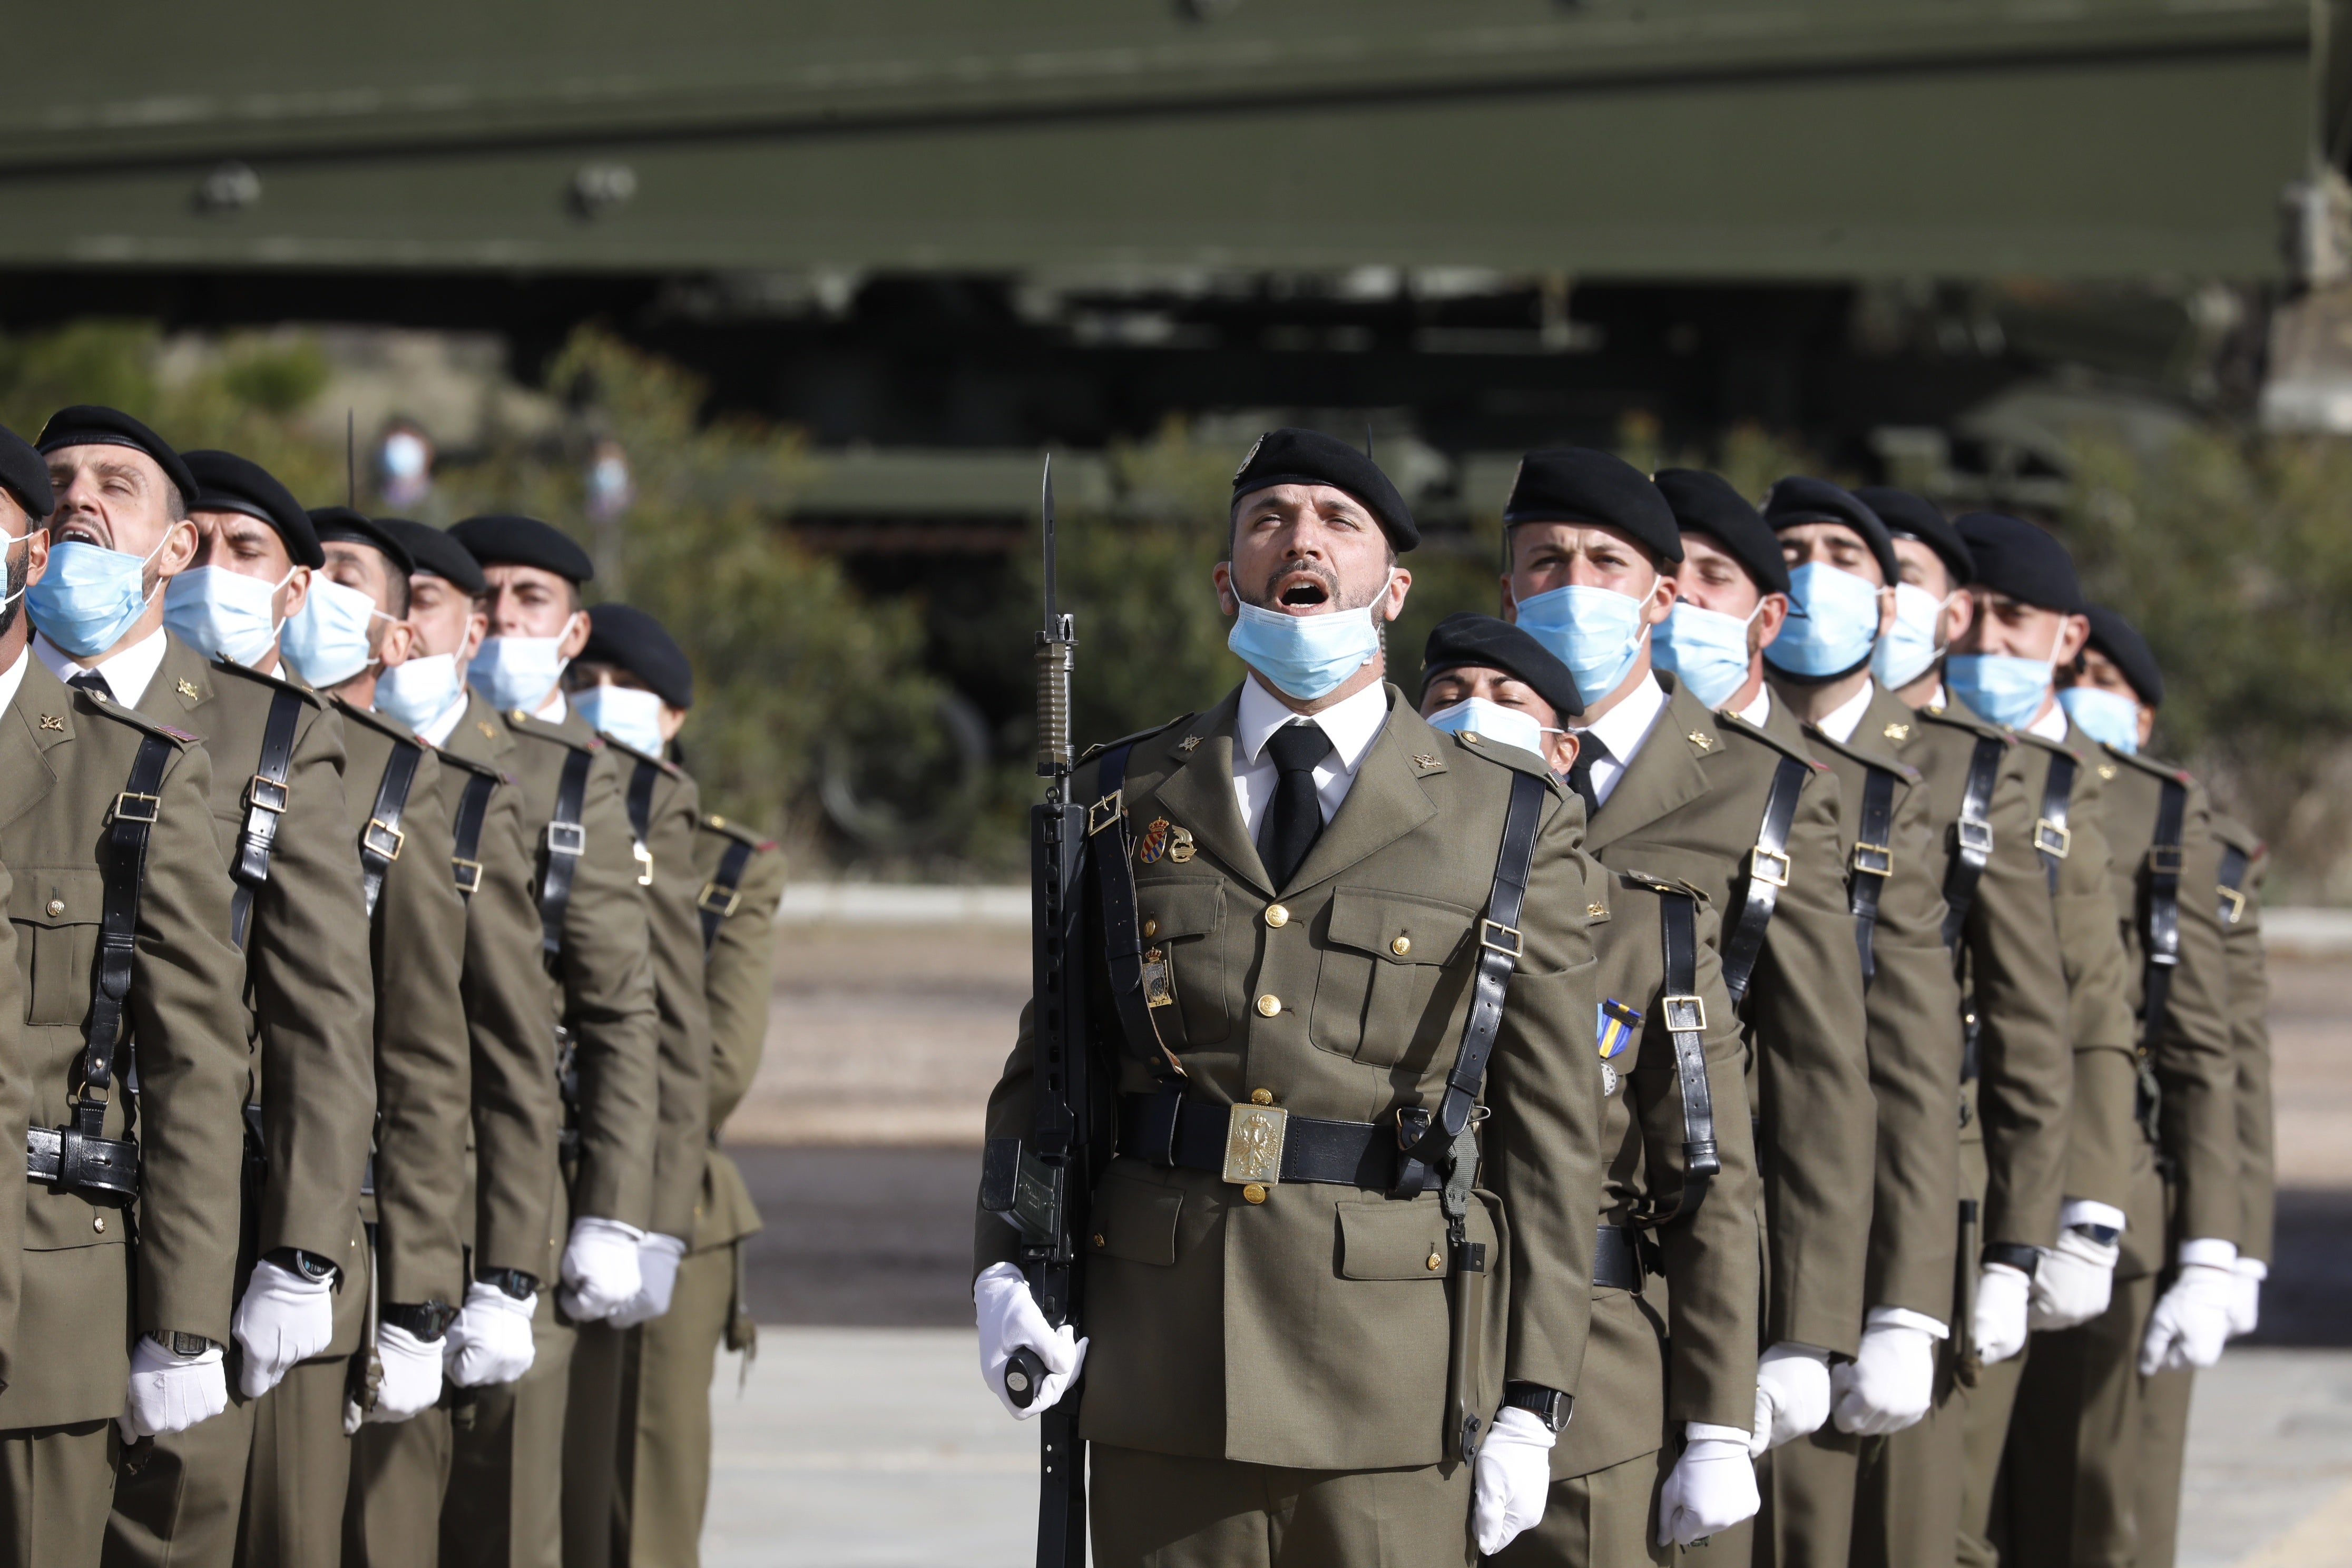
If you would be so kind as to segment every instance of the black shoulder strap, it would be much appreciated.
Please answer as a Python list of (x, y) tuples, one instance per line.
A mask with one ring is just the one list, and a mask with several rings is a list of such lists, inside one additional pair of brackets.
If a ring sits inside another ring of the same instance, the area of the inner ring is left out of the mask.
[[(1189, 1076), (1161, 1037), (1155, 1013), (1175, 1001), (1162, 949), (1142, 950), (1128, 826), (1122, 798), (1124, 770), (1131, 746), (1115, 743), (1101, 755), (1097, 770), (1101, 795), (1089, 805), (1087, 826), (1112, 1005), (1128, 1049), (1166, 1090)], [(1165, 1131), (1171, 1141), (1174, 1131), (1173, 1103), (1168, 1101)], [(1153, 1115), (1146, 1143), (1160, 1135), (1161, 1116)], [(1168, 1159), (1168, 1148), (1139, 1152)]]
[(2234, 845), (2225, 845), (2220, 864), (2217, 884), (2220, 919), (2224, 925), (2234, 925), (2242, 918), (2247, 901), (2243, 889), (2243, 881), (2250, 865), (2250, 856)]
[(1801, 761), (1784, 754), (1777, 766), (1759, 824), (1757, 840), (1749, 854), (1744, 902), (1724, 947), (1724, 972), (1727, 987), (1735, 1006), (1744, 1000), (1780, 889), (1787, 886), (1791, 865), (1785, 848), (1798, 798), (1810, 769)]
[(1654, 1225), (1687, 1218), (1696, 1211), (1714, 1175), (1721, 1172), (1703, 1036), (1706, 1024), (1704, 1001), (1696, 993), (1696, 903), (1689, 894), (1661, 889), (1661, 910), (1664, 986), (1659, 1004), (1672, 1041), (1682, 1101), (1684, 1134), (1684, 1180), (1674, 1205), (1638, 1215), (1641, 1223)]
[(633, 852), (640, 866), (639, 886), (651, 886), (654, 874), (654, 863), (647, 841), (654, 788), (662, 772), (657, 764), (640, 758), (636, 760), (626, 798), (626, 809), (633, 834)]
[(1944, 889), (1947, 914), (1943, 928), (1944, 943), (1957, 952), (1981, 879), (1995, 846), (1989, 811), (2006, 743), (1996, 736), (1979, 736), (1971, 751), (1959, 812), (1952, 829), (1952, 857), (1948, 866)]
[(370, 820), (361, 835), (359, 845), (365, 907), (371, 919), (379, 900), (388, 867), (398, 858), (405, 837), (401, 823), (423, 749), (414, 742), (399, 742), (394, 745), (381, 778)]
[(586, 782), (593, 757), (586, 750), (569, 750), (560, 777), (553, 813), (545, 829), (546, 865), (541, 886), (542, 959), (551, 973), (559, 966), (562, 950), (564, 921), (579, 858), (585, 852), (586, 833), (583, 818)]
[(1883, 889), (1892, 872), (1891, 827), (1895, 774), (1885, 769), (1872, 765), (1866, 771), (1850, 870), (1850, 910), (1855, 919), (1855, 935), (1865, 986), (1874, 976), (1874, 936)]
[(2033, 828), (2034, 846), (2042, 859), (2051, 894), (2056, 896), (2061, 865), (2070, 852), (2071, 841), (2068, 816), (2077, 770), (2074, 759), (2069, 754), (2053, 753), (2044, 789), (2041, 811)]
[(2179, 781), (2163, 781), (2155, 831), (2147, 857), (2147, 897), (2145, 931), (2145, 969), (2141, 1051), (2144, 1058), (2153, 1051), (2165, 1020), (2172, 975), (2179, 962), (2179, 901), (2187, 790)]
[(706, 953), (712, 948), (725, 920), (733, 914), (740, 903), (742, 874), (754, 851), (754, 846), (740, 839), (732, 839), (698, 897), (698, 907)]
[(125, 1006), (135, 967), (137, 922), (144, 866), (152, 828), (160, 813), (160, 785), (173, 748), (162, 735), (143, 736), (123, 792), (117, 796), (109, 816), (99, 947), (92, 1001), (87, 1023), (76, 1116), (77, 1130), (86, 1138), (98, 1138), (101, 1133), (113, 1055), (123, 1031)]
[(487, 773), (472, 773), (462, 793), (452, 824), (452, 868), (455, 883), (463, 900), (468, 900), (480, 883), (483, 868), (478, 855), (480, 838), (486, 821), (488, 808), (499, 781)]
[(291, 752), (303, 701), (293, 691), (274, 689), (256, 769), (245, 793), (246, 813), (231, 870), (237, 885), (232, 898), (231, 940), (241, 950), (247, 945), (251, 910), (256, 893), (268, 879), (270, 858), (278, 819), (288, 805)]

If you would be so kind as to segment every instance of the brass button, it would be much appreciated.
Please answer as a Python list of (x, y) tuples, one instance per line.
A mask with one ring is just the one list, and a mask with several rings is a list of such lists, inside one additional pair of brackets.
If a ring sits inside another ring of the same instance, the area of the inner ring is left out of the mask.
[(1269, 906), (1265, 911), (1264, 919), (1266, 925), (1270, 928), (1279, 929), (1286, 925), (1289, 919), (1289, 912), (1284, 904), (1276, 903)]
[(1433, 1272), (1439, 1271), (1443, 1266), (1443, 1258), (1440, 1250), (1433, 1246), (1433, 1249), (1425, 1260), (1425, 1268)]
[(1157, 935), (1159, 929), (1159, 922), (1154, 918), (1147, 918), (1144, 921), (1142, 927), (1142, 935), (1148, 939)]
[(66, 905), (62, 899), (53, 898), (46, 904), (46, 913), (52, 918), (60, 916), (65, 912)]
[(1267, 1188), (1261, 1184), (1252, 1183), (1244, 1185), (1242, 1190), (1243, 1196), (1247, 1203), (1254, 1205), (1262, 1205), (1266, 1201)]
[(1390, 943), (1391, 952), (1400, 957), (1407, 955), (1412, 947), (1408, 936), (1399, 935)]
[(1282, 1004), (1278, 995), (1269, 993), (1259, 995), (1255, 1004), (1256, 1009), (1260, 1015), (1269, 1018), (1277, 1015), (1282, 1009)]
[(93, 1216), (93, 1228), (97, 1233), (103, 1234), (106, 1229), (106, 1220), (103, 1215)]
[(1107, 1245), (1105, 1237), (1101, 1233), (1096, 1233), (1092, 1238), (1094, 1247), (1099, 1248)]
[(1276, 1098), (1270, 1090), (1260, 1088), (1252, 1091), (1250, 1099), (1252, 1103), (1259, 1105), (1272, 1105)]

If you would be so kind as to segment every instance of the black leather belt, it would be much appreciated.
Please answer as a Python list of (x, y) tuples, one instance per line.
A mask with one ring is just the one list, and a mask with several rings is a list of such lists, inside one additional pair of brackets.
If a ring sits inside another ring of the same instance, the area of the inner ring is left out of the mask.
[[(1335, 1184), (1373, 1190), (1388, 1190), (1393, 1183), (1399, 1153), (1395, 1124), (1329, 1121), (1290, 1113), (1285, 1116), (1279, 1181)], [(1129, 1152), (1163, 1146), (1152, 1134), (1155, 1112), (1164, 1101), (1173, 1099), (1174, 1129), (1163, 1144), (1171, 1158), (1153, 1163), (1216, 1173), (1225, 1170), (1233, 1107), (1179, 1098), (1129, 1094), (1119, 1097), (1119, 1143)], [(1433, 1191), (1443, 1185), (1443, 1173), (1425, 1165), (1422, 1191)]]
[(1643, 1274), (1631, 1227), (1603, 1225), (1597, 1232), (1592, 1268), (1592, 1285), (1601, 1288), (1638, 1290)]
[(138, 1146), (134, 1141), (86, 1137), (72, 1126), (58, 1128), (30, 1127), (26, 1131), (26, 1169), (28, 1179), (47, 1182), (89, 1194), (103, 1193), (130, 1197), (137, 1195)]

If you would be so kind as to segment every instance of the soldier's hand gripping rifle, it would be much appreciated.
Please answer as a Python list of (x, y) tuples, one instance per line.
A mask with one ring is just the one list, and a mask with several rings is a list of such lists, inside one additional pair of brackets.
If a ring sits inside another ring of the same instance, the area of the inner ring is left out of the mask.
[[(1080, 881), (1087, 837), (1086, 805), (1072, 802), (1069, 689), (1076, 639), (1074, 619), (1057, 609), (1054, 502), (1049, 457), (1042, 484), (1045, 624), (1034, 643), (1038, 679), (1037, 772), (1048, 780), (1045, 802), (1031, 809), (1034, 993), (1032, 1022), (1034, 1121), (1032, 1139), (994, 1138), (985, 1145), (980, 1202), (1019, 1231), (1021, 1265), (1043, 1316), (1055, 1328), (1079, 1325), (1081, 1277), (1078, 1246), (1089, 1188), (1085, 973)], [(1040, 1416), (1042, 1472), (1036, 1562), (1040, 1568), (1084, 1568), (1087, 1539), (1084, 1458), (1077, 1433), (1083, 1382), (1074, 1379), (1057, 1404)], [(1019, 1408), (1030, 1406), (1045, 1379), (1046, 1368), (1034, 1351), (1024, 1347), (1010, 1357), (1003, 1373), (1006, 1395)]]

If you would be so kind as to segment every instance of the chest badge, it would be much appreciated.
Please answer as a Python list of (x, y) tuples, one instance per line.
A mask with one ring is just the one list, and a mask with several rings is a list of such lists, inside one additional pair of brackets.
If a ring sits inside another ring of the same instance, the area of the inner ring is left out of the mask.
[(1202, 744), (1202, 737), (1195, 735), (1187, 735), (1179, 743), (1180, 749), (1189, 755)]
[(1622, 1055), (1636, 1039), (1643, 1019), (1643, 1013), (1612, 998), (1604, 1000), (1598, 1005), (1596, 1022), (1596, 1047), (1598, 1054), (1604, 1062)]
[(42, 714), (39, 718), (40, 728), (46, 731), (62, 731), (65, 727), (62, 715)]
[(1908, 723), (1899, 722), (1892, 722), (1884, 727), (1883, 736), (1891, 742), (1901, 743), (1907, 739), (1911, 727)]
[(179, 695), (191, 700), (196, 700), (200, 695), (197, 687), (192, 682), (184, 679), (175, 681), (175, 689)]
[(1701, 731), (1695, 730), (1687, 733), (1686, 739), (1696, 749), (1703, 753), (1711, 751), (1715, 743), (1713, 737)]
[(1138, 863), (1148, 866), (1158, 862), (1167, 854), (1170, 843), (1171, 825), (1166, 818), (1157, 818), (1150, 822), (1138, 837), (1135, 853)]
[(486, 721), (478, 721), (476, 726), (478, 731), (487, 739), (495, 739), (496, 731), (492, 725)]
[(1197, 851), (1190, 831), (1179, 826), (1171, 826), (1167, 858), (1171, 863), (1183, 864), (1190, 862)]
[(1615, 1068), (1609, 1063), (1603, 1062), (1601, 1067), (1603, 1098), (1612, 1097), (1616, 1092), (1621, 1084), (1621, 1077)]

